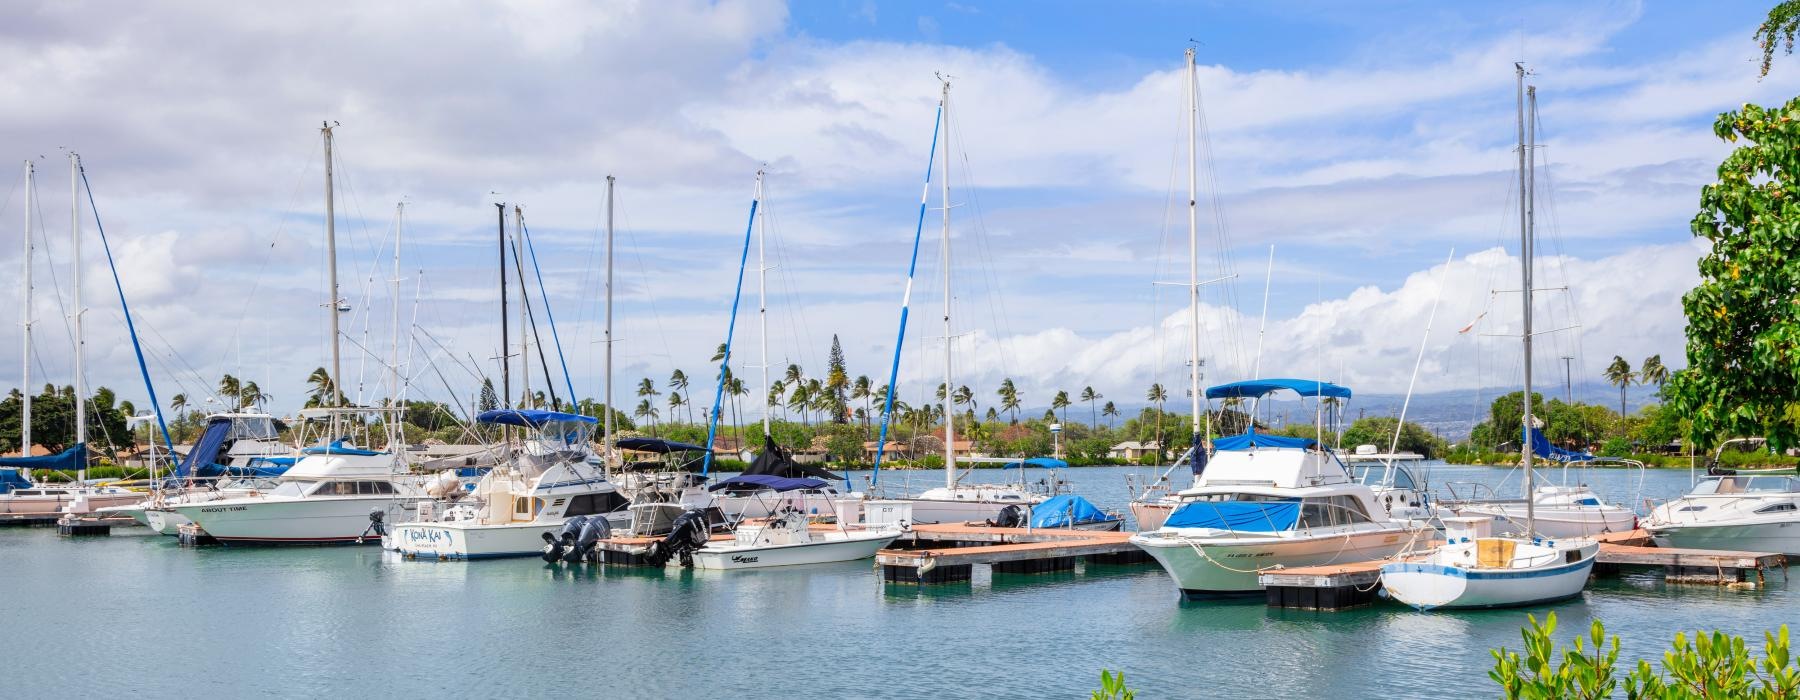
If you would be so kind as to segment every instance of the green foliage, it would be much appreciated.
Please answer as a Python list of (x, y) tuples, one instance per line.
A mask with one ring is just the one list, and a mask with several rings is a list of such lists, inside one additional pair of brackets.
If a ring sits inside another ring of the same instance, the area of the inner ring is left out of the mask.
[(1592, 623), (1588, 637), (1592, 648), (1585, 647), (1582, 637), (1574, 638), (1574, 650), (1566, 651), (1557, 664), (1555, 644), (1551, 637), (1556, 628), (1556, 615), (1552, 611), (1541, 625), (1534, 616), (1528, 616), (1528, 626), (1521, 631), (1526, 655), (1522, 657), (1503, 648), (1491, 651), (1496, 663), (1488, 676), (1502, 687), (1503, 697), (1513, 700), (1593, 699), (1609, 697), (1619, 684), (1613, 671), (1619, 652), (1619, 639), (1613, 635), (1608, 646), (1602, 623), (1597, 620)]
[[(32, 397), (32, 441), (57, 453), (73, 445), (75, 438), (75, 400), (73, 386), (56, 387), (46, 383), (42, 392)], [(132, 444), (131, 435), (126, 427), (125, 414), (115, 403), (115, 394), (107, 387), (100, 387), (89, 397), (87, 410), (88, 428), (87, 438), (91, 452), (97, 455)], [(0, 448), (9, 451), (17, 448), (21, 440), (22, 393), (14, 389), (0, 404)]]
[[(1764, 653), (1760, 659), (1753, 655), (1742, 638), (1716, 631), (1709, 634), (1676, 634), (1672, 649), (1664, 653), (1659, 674), (1648, 661), (1640, 660), (1623, 682), (1627, 698), (1745, 698), (1768, 699), (1800, 697), (1800, 669), (1791, 658), (1788, 627), (1784, 624), (1775, 632), (1765, 632)], [(1615, 672), (1619, 650), (1618, 636), (1606, 637), (1601, 621), (1593, 621), (1586, 639), (1576, 637), (1573, 649), (1562, 653), (1559, 664), (1553, 635), (1557, 620), (1553, 611), (1541, 625), (1534, 616), (1528, 616), (1528, 626), (1521, 631), (1525, 652), (1524, 656), (1503, 648), (1491, 651), (1495, 664), (1488, 676), (1501, 686), (1503, 698), (1539, 700), (1570, 698), (1584, 699), (1611, 697), (1621, 683)]]
[(1630, 455), (1632, 452), (1630, 441), (1623, 437), (1615, 437), (1606, 441), (1598, 452), (1599, 456), (1616, 457), (1624, 457)]
[(1122, 672), (1114, 674), (1107, 670), (1103, 669), (1101, 675), (1101, 689), (1093, 692), (1091, 696), (1092, 700), (1135, 700), (1135, 692), (1126, 686)]
[[(1342, 444), (1348, 449), (1365, 444), (1372, 444), (1384, 452), (1394, 443), (1394, 432), (1399, 421), (1396, 417), (1378, 416), (1358, 419), (1342, 435)], [(1432, 459), (1448, 450), (1446, 442), (1418, 424), (1410, 422), (1401, 427), (1398, 447), (1399, 451), (1411, 451)], [(1300, 434), (1311, 437), (1313, 431), (1310, 425)]]
[[(1682, 298), (1687, 320), (1686, 369), (1673, 373), (1668, 384), (1671, 401), (1690, 422), (1688, 437), (1698, 445), (1711, 445), (1731, 436), (1761, 435), (1779, 449), (1800, 444), (1800, 297), (1793, 293), (1800, 275), (1800, 209), (1800, 97), (1774, 108), (1751, 105), (1719, 115), (1713, 131), (1721, 139), (1738, 145), (1717, 168), (1718, 181), (1701, 188), (1700, 209), (1690, 224), (1693, 234), (1710, 242), (1710, 250), (1699, 260), (1700, 284)], [(1799, 7), (1784, 1), (1758, 33), (1767, 52), (1778, 35), (1791, 40)]]
[(1784, 0), (1771, 9), (1764, 23), (1760, 25), (1754, 36), (1762, 52), (1759, 76), (1765, 77), (1771, 69), (1774, 53), (1779, 45), (1789, 56), (1793, 51), (1796, 33), (1800, 28), (1800, 0)]

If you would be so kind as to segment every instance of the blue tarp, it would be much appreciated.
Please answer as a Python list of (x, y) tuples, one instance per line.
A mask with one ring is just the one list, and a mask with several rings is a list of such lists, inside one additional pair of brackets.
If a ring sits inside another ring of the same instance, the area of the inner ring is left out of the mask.
[(87, 460), (87, 450), (84, 444), (77, 444), (57, 454), (38, 457), (0, 457), (0, 467), (12, 467), (26, 469), (41, 469), (74, 470), (83, 468)]
[(1527, 438), (1531, 441), (1533, 453), (1538, 456), (1552, 460), (1564, 462), (1572, 462), (1589, 461), (1596, 458), (1592, 453), (1573, 451), (1561, 448), (1551, 444), (1541, 430), (1536, 428), (1529, 428)]
[(1244, 532), (1279, 532), (1292, 529), (1300, 513), (1300, 500), (1295, 499), (1278, 501), (1253, 501), (1191, 502), (1177, 509), (1164, 522), (1164, 528), (1213, 528)]
[(673, 452), (690, 451), (708, 452), (706, 447), (655, 438), (640, 438), (623, 438), (616, 441), (618, 449), (665, 454)]
[(13, 489), (29, 488), (34, 485), (23, 476), (17, 468), (0, 468), (0, 494), (10, 493)]
[(199, 478), (208, 478), (217, 477), (223, 472), (223, 468), (215, 463), (221, 447), (229, 435), (232, 421), (228, 418), (212, 418), (208, 422), (201, 436), (179, 464), (173, 476), (177, 478), (187, 478), (191, 476)]
[(1349, 399), (1352, 394), (1350, 388), (1315, 380), (1279, 378), (1244, 381), (1210, 387), (1205, 392), (1206, 398), (1256, 398), (1281, 390), (1291, 390), (1305, 397), (1323, 396)]
[(1317, 443), (1311, 438), (1278, 436), (1256, 433), (1254, 429), (1241, 435), (1221, 437), (1214, 440), (1215, 451), (1229, 451), (1246, 450), (1258, 447), (1287, 448), (1303, 449), (1311, 447)]
[(730, 478), (708, 487), (708, 491), (718, 491), (724, 489), (749, 489), (768, 488), (780, 492), (802, 489), (814, 489), (828, 486), (827, 482), (820, 479), (807, 477), (799, 478), (782, 477), (764, 474), (751, 474)]
[(1034, 457), (1005, 464), (1003, 469), (1026, 468), (1063, 469), (1068, 467), (1068, 462), (1058, 459), (1043, 457)]
[(484, 424), (494, 424), (538, 428), (549, 422), (581, 422), (589, 424), (598, 424), (598, 418), (583, 415), (535, 409), (497, 409), (483, 412), (477, 416), (477, 422)]
[(1117, 520), (1116, 516), (1105, 513), (1081, 496), (1070, 494), (1064, 494), (1052, 497), (1041, 503), (1032, 507), (1030, 523), (1033, 528), (1054, 528), (1096, 522), (1105, 522)]
[(328, 454), (335, 455), (358, 456), (376, 456), (384, 453), (369, 450), (350, 447), (346, 445), (342, 438), (327, 445), (317, 445), (301, 449), (302, 454), (309, 455), (324, 455)]

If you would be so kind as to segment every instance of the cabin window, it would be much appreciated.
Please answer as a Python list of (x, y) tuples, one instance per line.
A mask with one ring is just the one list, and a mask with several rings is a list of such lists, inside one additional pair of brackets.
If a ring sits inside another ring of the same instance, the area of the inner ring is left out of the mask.
[(1565, 553), (1565, 563), (1573, 563), (1581, 561), (1581, 555), (1579, 550), (1567, 550)]
[(1677, 509), (1677, 512), (1694, 512), (1706, 510), (1709, 506), (1701, 505), (1690, 505)]
[(514, 514), (520, 516), (533, 516), (542, 509), (543, 504), (543, 500), (538, 498), (522, 497), (516, 497), (514, 505)]
[(356, 495), (356, 486), (355, 482), (325, 482), (313, 493), (316, 495), (333, 496), (338, 495)]
[(1781, 503), (1774, 504), (1757, 509), (1754, 513), (1761, 514), (1783, 512), (1790, 512), (1800, 510), (1800, 507), (1793, 503)]
[(621, 510), (629, 506), (629, 501), (615, 492), (593, 494), (585, 494), (573, 497), (563, 514), (569, 517), (607, 513)]

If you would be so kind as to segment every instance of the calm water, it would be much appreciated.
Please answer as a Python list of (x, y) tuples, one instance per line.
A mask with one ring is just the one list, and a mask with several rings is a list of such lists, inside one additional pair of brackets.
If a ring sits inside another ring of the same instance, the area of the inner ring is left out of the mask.
[[(1101, 668), (1122, 669), (1143, 697), (1248, 695), (1254, 697), (1492, 696), (1490, 647), (1517, 644), (1524, 611), (1420, 614), (1390, 604), (1340, 613), (1273, 611), (1258, 603), (1182, 603), (1160, 568), (1087, 568), (1085, 574), (989, 577), (979, 572), (972, 586), (884, 587), (868, 562), (762, 572), (656, 572), (552, 568), (534, 559), (467, 563), (407, 562), (370, 548), (183, 550), (171, 539), (128, 527), (110, 538), (66, 539), (47, 529), (0, 530), (0, 599), (7, 602), (0, 657), (8, 661), (3, 696), (315, 696), (320, 694), (542, 697), (572, 693), (617, 697), (1086, 697)], [(1596, 617), (1624, 637), (1625, 656), (1658, 656), (1676, 630), (1717, 627), (1748, 636), (1784, 622), (1800, 628), (1800, 596), (1779, 578), (1762, 592), (1663, 586), (1655, 576), (1599, 580), (1582, 598), (1556, 606), (1564, 640)], [(1078, 491), (1105, 506), (1123, 506), (1125, 467), (1070, 470)], [(1602, 471), (1589, 480), (1615, 500), (1635, 500), (1636, 473)], [(1651, 472), (1644, 496), (1672, 497), (1687, 487), (1686, 472)], [(1439, 466), (1431, 479), (1497, 481), (1504, 470)], [(914, 485), (932, 485), (932, 476), (914, 474)]]

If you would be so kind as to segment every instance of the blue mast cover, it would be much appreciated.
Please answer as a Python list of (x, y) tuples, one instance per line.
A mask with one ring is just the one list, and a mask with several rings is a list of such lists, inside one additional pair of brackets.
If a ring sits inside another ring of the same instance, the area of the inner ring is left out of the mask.
[(1574, 462), (1589, 461), (1596, 458), (1592, 453), (1573, 451), (1558, 447), (1549, 442), (1547, 438), (1540, 429), (1533, 427), (1527, 430), (1527, 437), (1531, 442), (1533, 453), (1544, 458), (1562, 462)]
[(1283, 378), (1271, 378), (1244, 381), (1208, 387), (1205, 392), (1206, 398), (1256, 398), (1282, 390), (1291, 390), (1304, 397), (1318, 397), (1351, 398), (1352, 393), (1349, 388), (1326, 382), (1316, 380)]
[(569, 413), (536, 409), (496, 409), (483, 412), (477, 416), (477, 422), (484, 424), (493, 424), (537, 428), (551, 422), (580, 422), (590, 424), (598, 424), (598, 419), (594, 417)]
[(57, 454), (35, 457), (0, 457), (0, 467), (8, 467), (28, 469), (75, 470), (82, 468), (87, 460), (87, 450), (84, 444), (77, 444)]

